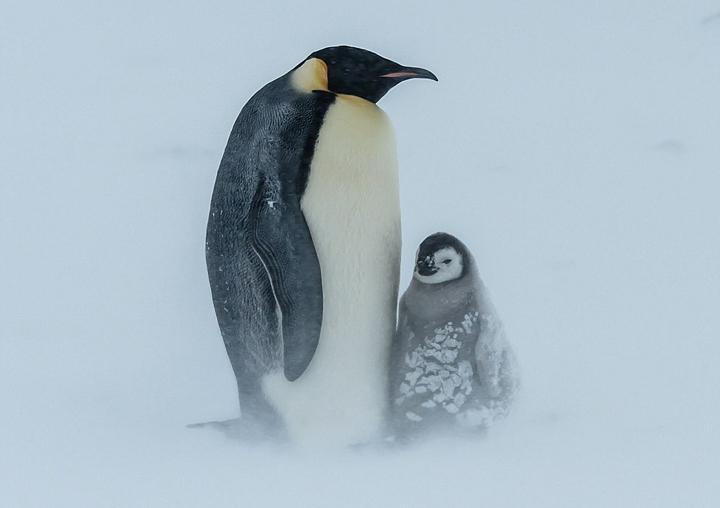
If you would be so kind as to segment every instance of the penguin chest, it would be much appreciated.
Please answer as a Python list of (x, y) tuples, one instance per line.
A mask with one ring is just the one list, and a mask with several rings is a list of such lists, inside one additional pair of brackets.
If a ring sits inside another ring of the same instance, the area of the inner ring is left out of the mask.
[[(394, 135), (391, 124), (383, 111), (374, 104), (359, 98), (340, 95), (328, 111), (319, 134), (306, 190), (301, 202), (302, 209), (309, 226), (325, 277), (331, 282), (352, 276), (355, 287), (373, 278), (382, 279), (385, 272), (396, 264), (395, 256), (399, 256), (399, 230), (400, 218), (397, 161)], [(322, 289), (335, 289), (324, 285)]]
[(339, 96), (328, 110), (319, 134), (306, 189), (301, 204), (320, 262), (323, 290), (323, 323), (318, 347), (306, 373), (291, 384), (278, 373), (265, 381), (266, 394), (283, 418), (291, 437), (300, 442), (315, 441), (340, 445), (372, 440), (379, 432), (386, 403), (386, 385), (388, 356), (395, 326), (400, 250), (400, 219), (397, 162), (394, 136), (390, 122), (383, 111), (374, 104), (354, 97)]

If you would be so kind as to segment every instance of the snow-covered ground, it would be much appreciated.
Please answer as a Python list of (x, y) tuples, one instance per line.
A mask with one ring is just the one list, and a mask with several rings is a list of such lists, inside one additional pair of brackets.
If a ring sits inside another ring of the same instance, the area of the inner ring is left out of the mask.
[[(435, 1), (391, 6), (376, 0), (347, 5), (326, 1), (269, 5), (265, 2), (26, 2), (3, 0), (0, 15), (0, 507), (446, 506), (537, 507), (715, 507), (720, 505), (720, 368), (720, 59), (720, 3), (716, 1), (492, 1), (453, 5)], [(440, 229), (456, 234), (473, 249), (523, 367), (523, 396), (510, 418), (477, 443), (434, 442), (408, 451), (309, 455), (238, 444), (210, 431), (185, 429), (187, 423), (236, 416), (234, 380), (215, 324), (204, 266), (204, 228), (216, 169), (235, 115), (255, 89), (295, 65), (310, 51), (340, 42), (366, 47), (401, 62), (431, 68), (441, 82), (409, 82), (392, 91), (381, 103), (393, 118), (398, 136), (404, 220), (403, 286), (409, 281), (412, 253), (425, 235)]]

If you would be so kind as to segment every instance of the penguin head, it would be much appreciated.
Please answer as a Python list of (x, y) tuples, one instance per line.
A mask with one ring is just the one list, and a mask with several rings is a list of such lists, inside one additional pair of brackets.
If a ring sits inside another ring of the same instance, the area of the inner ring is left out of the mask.
[(312, 53), (304, 63), (313, 59), (317, 59), (323, 62), (326, 68), (327, 78), (327, 89), (333, 93), (357, 96), (374, 103), (381, 99), (390, 89), (401, 82), (415, 78), (431, 79), (437, 81), (437, 77), (430, 71), (416, 67), (406, 67), (366, 50), (349, 46), (336, 46), (322, 49)]
[(420, 245), (417, 252), (413, 278), (419, 282), (425, 284), (438, 284), (461, 279), (467, 272), (470, 261), (465, 245), (453, 236), (446, 233), (436, 233), (426, 238)]

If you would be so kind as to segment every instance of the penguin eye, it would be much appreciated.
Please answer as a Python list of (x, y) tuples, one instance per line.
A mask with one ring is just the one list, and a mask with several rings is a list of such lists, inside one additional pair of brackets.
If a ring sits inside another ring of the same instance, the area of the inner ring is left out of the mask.
[(442, 261), (443, 264), (448, 265), (451, 263), (451, 259), (446, 259)]

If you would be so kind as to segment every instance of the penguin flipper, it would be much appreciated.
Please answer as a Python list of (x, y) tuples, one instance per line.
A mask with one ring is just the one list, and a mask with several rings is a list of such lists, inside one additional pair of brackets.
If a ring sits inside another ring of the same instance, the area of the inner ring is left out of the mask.
[(415, 337), (414, 333), (410, 327), (405, 296), (400, 299), (398, 310), (398, 322), (396, 332), (391, 347), (390, 363), (391, 387), (391, 401), (396, 397), (395, 392), (398, 388), (404, 376), (402, 365), (404, 358), (404, 351), (410, 350), (410, 344)]
[(323, 302), (321, 271), (315, 247), (298, 199), (282, 197), (277, 182), (265, 178), (258, 186), (251, 207), (253, 222), (252, 241), (253, 249), (260, 259), (268, 275), (279, 310), (282, 336), (284, 375), (290, 381), (294, 381), (302, 375), (311, 361), (318, 344), (322, 324)]
[(210, 429), (221, 432), (228, 438), (249, 443), (257, 443), (266, 440), (270, 437), (265, 431), (268, 430), (256, 426), (248, 425), (246, 420), (239, 418), (234, 419), (196, 423), (185, 425), (189, 429)]
[(505, 404), (510, 403), (517, 388), (518, 381), (517, 376), (517, 368), (514, 353), (507, 340), (504, 328), (502, 323), (493, 309), (486, 309), (480, 316), (480, 328), (475, 350), (475, 355), (478, 373), (482, 373), (481, 383), (487, 387), (490, 397)]

